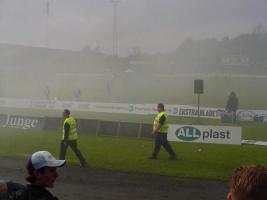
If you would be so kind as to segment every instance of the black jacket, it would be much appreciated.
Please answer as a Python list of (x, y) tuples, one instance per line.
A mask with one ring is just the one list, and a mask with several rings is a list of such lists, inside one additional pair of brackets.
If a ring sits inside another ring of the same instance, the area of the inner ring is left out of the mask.
[(23, 189), (21, 189), (13, 193), (9, 196), (9, 200), (58, 200), (58, 198), (54, 196), (47, 190), (43, 187), (38, 186), (29, 184), (31, 185), (27, 185), (27, 187)]

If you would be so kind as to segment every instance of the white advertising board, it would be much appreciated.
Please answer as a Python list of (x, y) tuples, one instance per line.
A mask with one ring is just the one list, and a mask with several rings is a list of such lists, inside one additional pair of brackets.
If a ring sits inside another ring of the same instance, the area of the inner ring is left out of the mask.
[(170, 125), (169, 127), (168, 140), (171, 141), (187, 142), (204, 143), (225, 144), (235, 144), (240, 145), (241, 143), (241, 127), (225, 126), (212, 126), (190, 125)]
[(27, 129), (42, 130), (44, 126), (45, 120), (44, 118), (40, 117), (21, 116), (19, 115), (0, 115), (0, 127), (6, 128), (10, 128)]
[[(132, 104), (110, 103), (93, 102), (71, 101), (50, 100), (24, 99), (6, 98), (2, 97), (0, 100), (0, 107), (19, 108), (47, 109), (62, 110), (67, 108), (73, 111), (94, 112), (119, 113), (131, 114), (150, 115), (157, 115), (157, 104)], [(220, 119), (222, 114), (226, 109), (222, 108), (200, 107), (198, 116), (198, 110), (196, 106), (187, 105), (183, 105), (165, 104), (165, 109), (169, 116), (186, 117), (195, 117), (215, 119)], [(237, 119), (240, 121), (253, 121), (255, 116), (262, 117), (263, 121), (267, 121), (267, 110), (237, 110)]]

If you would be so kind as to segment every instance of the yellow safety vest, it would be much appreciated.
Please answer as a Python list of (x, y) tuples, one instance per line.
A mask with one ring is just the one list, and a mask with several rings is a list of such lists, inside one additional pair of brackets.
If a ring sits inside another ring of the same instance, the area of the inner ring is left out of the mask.
[(63, 124), (63, 131), (62, 140), (64, 140), (64, 126), (67, 122), (70, 126), (69, 134), (67, 140), (76, 140), (78, 139), (77, 128), (76, 121), (73, 117), (69, 117), (67, 118), (66, 118)]
[(163, 133), (167, 134), (168, 132), (168, 118), (167, 114), (163, 111), (159, 113), (158, 113), (154, 120), (153, 126), (153, 130), (154, 130), (158, 127), (160, 118), (164, 115), (166, 118), (165, 122), (164, 123), (161, 127), (157, 132)]

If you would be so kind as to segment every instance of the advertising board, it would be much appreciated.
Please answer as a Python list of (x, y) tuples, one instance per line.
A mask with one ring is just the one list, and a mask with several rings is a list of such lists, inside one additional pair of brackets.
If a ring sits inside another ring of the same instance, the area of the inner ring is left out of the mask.
[(187, 142), (204, 143), (225, 144), (235, 144), (240, 145), (241, 143), (241, 127), (225, 126), (212, 126), (190, 125), (170, 125), (169, 127), (168, 140), (171, 141)]

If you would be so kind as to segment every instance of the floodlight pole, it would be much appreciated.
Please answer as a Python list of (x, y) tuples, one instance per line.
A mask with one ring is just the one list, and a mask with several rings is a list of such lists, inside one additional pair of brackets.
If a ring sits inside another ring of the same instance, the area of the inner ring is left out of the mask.
[(110, 1), (113, 6), (113, 55), (114, 57), (118, 57), (118, 33), (117, 29), (118, 25), (117, 18), (117, 7), (120, 2), (120, 0), (110, 0)]
[(0, 19), (2, 19), (3, 14), (2, 16), (3, 7), (2, 9), (3, 3), (4, 0), (0, 0)]
[(49, 35), (48, 37), (49, 27), (49, 20), (50, 8), (50, 4), (49, 0), (46, 0), (46, 26), (45, 41), (45, 45), (47, 49), (49, 46), (49, 41), (48, 39)]

